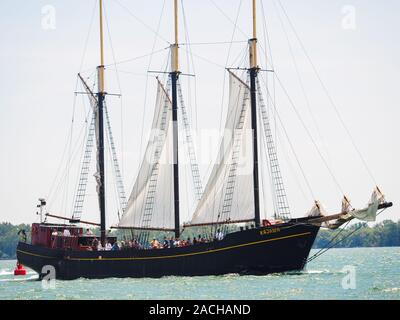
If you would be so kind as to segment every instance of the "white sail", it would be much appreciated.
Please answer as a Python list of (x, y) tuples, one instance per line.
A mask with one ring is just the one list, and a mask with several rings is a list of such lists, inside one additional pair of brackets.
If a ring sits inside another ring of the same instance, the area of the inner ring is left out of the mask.
[(254, 215), (253, 174), (252, 175), (253, 165), (250, 96), (250, 90), (248, 86), (236, 76), (230, 72), (230, 93), (228, 110), (224, 133), (220, 147), (217, 159), (212, 170), (203, 195), (193, 215), (191, 225), (211, 224), (219, 222), (252, 220)]
[(174, 229), (174, 223), (173, 189), (172, 150), (172, 104), (163, 86), (160, 82), (158, 87), (156, 104), (152, 126), (152, 131), (139, 172), (128, 201), (126, 209), (120, 220), (118, 226), (125, 228), (137, 228)]
[(374, 222), (376, 219), (376, 217), (379, 205), (385, 202), (384, 196), (379, 189), (380, 188), (375, 188), (371, 196), (371, 198), (368, 204), (365, 208), (358, 210), (354, 210), (350, 212), (350, 215), (362, 221), (369, 222)]

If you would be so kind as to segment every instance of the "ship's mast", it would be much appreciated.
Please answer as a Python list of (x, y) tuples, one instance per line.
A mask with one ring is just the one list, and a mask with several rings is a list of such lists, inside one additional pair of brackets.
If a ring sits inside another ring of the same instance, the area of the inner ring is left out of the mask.
[(103, 0), (99, 0), (100, 33), (100, 64), (97, 68), (98, 74), (98, 91), (97, 95), (98, 99), (98, 141), (97, 145), (98, 159), (99, 188), (98, 192), (100, 213), (100, 221), (101, 243), (103, 247), (105, 245), (106, 235), (105, 198), (105, 166), (104, 162), (105, 158), (104, 153), (104, 128), (103, 111), (105, 94), (104, 77), (104, 52), (103, 29)]
[(253, 134), (253, 167), (254, 209), (255, 209), (254, 216), (256, 228), (260, 226), (260, 215), (259, 192), (258, 160), (258, 152), (257, 129), (257, 104), (256, 79), (258, 75), (259, 69), (257, 62), (257, 44), (256, 21), (256, 0), (252, 0), (252, 7), (253, 37), (249, 41), (249, 48), (250, 68), (248, 69), (250, 76), (251, 105), (251, 126)]
[(179, 200), (179, 177), (178, 154), (178, 124), (177, 113), (178, 115), (177, 106), (177, 81), (180, 73), (179, 69), (178, 44), (178, 0), (174, 0), (174, 28), (175, 42), (170, 46), (171, 50), (171, 71), (170, 73), (172, 89), (172, 109), (173, 131), (173, 161), (174, 199), (175, 232), (175, 237), (179, 239), (180, 233)]

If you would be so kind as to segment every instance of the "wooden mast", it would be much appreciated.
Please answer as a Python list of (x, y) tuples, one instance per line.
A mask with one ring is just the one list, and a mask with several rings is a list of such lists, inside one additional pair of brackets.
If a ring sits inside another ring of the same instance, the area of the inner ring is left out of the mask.
[(170, 72), (172, 91), (172, 109), (173, 131), (173, 169), (174, 191), (173, 189), (174, 197), (175, 237), (179, 239), (180, 233), (179, 192), (179, 176), (178, 153), (178, 136), (177, 93), (177, 81), (180, 73), (179, 69), (178, 50), (178, 0), (174, 0), (174, 28), (175, 42), (170, 46), (171, 50), (171, 72)]
[(251, 108), (251, 126), (253, 134), (253, 175), (254, 207), (254, 218), (256, 227), (260, 227), (260, 214), (259, 191), (258, 159), (258, 150), (257, 127), (257, 101), (256, 80), (259, 70), (257, 62), (257, 44), (256, 21), (256, 0), (252, 0), (252, 9), (253, 37), (249, 41), (249, 51), (250, 65), (249, 72), (250, 76)]
[(101, 243), (103, 247), (105, 245), (106, 237), (105, 194), (105, 169), (104, 138), (104, 118), (103, 120), (104, 112), (103, 108), (104, 106), (105, 91), (104, 80), (104, 57), (103, 22), (103, 0), (99, 0), (100, 36), (100, 66), (97, 67), (98, 73), (98, 91), (97, 95), (98, 99), (98, 116), (97, 120), (98, 130), (98, 135), (97, 148), (98, 156), (97, 160), (98, 172), (99, 176), (98, 187), (98, 192), (100, 215), (100, 221)]

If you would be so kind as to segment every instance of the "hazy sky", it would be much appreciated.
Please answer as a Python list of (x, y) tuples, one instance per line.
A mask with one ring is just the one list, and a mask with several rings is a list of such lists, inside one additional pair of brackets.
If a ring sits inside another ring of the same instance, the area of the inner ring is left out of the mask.
[[(73, 192), (77, 179), (76, 170), (71, 169), (68, 184), (56, 174), (66, 169), (62, 157), (65, 147), (68, 155), (68, 138), (74, 113), (73, 141), (77, 141), (88, 106), (79, 95), (73, 110), (77, 73), (82, 71), (92, 84), (95, 68), (99, 63), (96, 0), (44, 1), (1, 0), (0, 5), (1, 70), (0, 75), (0, 202), (3, 207), (0, 220), (15, 223), (36, 221), (35, 206), (39, 197), (47, 197), (52, 193), (49, 209), (55, 213), (70, 216)], [(400, 187), (399, 101), (400, 45), (398, 33), (400, 1), (281, 0), (290, 20), (331, 96), (377, 182), (395, 206), (378, 219), (399, 219)], [(258, 24), (261, 66), (265, 69), (263, 14), (264, 8), (272, 54), (267, 56), (268, 68), (272, 66), (288, 92), (340, 185), (338, 189), (282, 91), (276, 86), (277, 107), (311, 186), (314, 196), (324, 204), (329, 212), (336, 213), (340, 208), (341, 190), (352, 199), (354, 206), (361, 207), (367, 202), (374, 185), (336, 115), (277, 0), (263, 0), (263, 7), (258, 0), (259, 14)], [(106, 65), (117, 61), (118, 78), (112, 65), (106, 71), (107, 92), (122, 93), (122, 104), (118, 97), (109, 97), (109, 106), (118, 150), (122, 163), (126, 188), (128, 194), (137, 171), (144, 145), (141, 141), (143, 124), (146, 138), (151, 121), (156, 85), (154, 74), (147, 74), (147, 70), (165, 70), (169, 42), (173, 40), (172, 17), (172, 0), (104, 0), (109, 30), (106, 35)], [(204, 130), (218, 132), (225, 115), (228, 81), (224, 82), (225, 66), (245, 67), (247, 62), (239, 63), (251, 33), (251, 0), (184, 0), (184, 13), (188, 25), (186, 31), (180, 9), (181, 42), (187, 42), (186, 32), (190, 39), (193, 62), (187, 63), (186, 46), (181, 46), (181, 70), (185, 73), (196, 73), (196, 78), (181, 77), (191, 119), (199, 137)], [(302, 216), (312, 205), (313, 198), (306, 189), (304, 180), (283, 136), (278, 127), (277, 141), (292, 211), (295, 216)], [(86, 220), (99, 221), (94, 190), (89, 191), (88, 210), (83, 214)], [(209, 144), (197, 140), (198, 154), (208, 160), (217, 151), (217, 141)], [(206, 176), (210, 161), (201, 162), (202, 175)], [(230, 44), (199, 44), (231, 41), (235, 41), (229, 51)], [(306, 93), (306, 99), (297, 77), (296, 66)], [(232, 37), (236, 17), (238, 27)], [(139, 59), (125, 61), (139, 56), (146, 56)], [(156, 52), (150, 60), (148, 53)]]

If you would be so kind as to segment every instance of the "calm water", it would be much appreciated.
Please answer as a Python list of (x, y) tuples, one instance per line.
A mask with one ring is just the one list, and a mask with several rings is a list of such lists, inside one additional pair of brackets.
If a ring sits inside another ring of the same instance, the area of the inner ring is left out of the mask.
[[(16, 261), (0, 261), (0, 299), (177, 299), (393, 299), (400, 300), (400, 248), (357, 248), (355, 249), (334, 249), (329, 251), (309, 264), (304, 272), (288, 274), (277, 274), (265, 276), (241, 276), (233, 274), (224, 276), (194, 277), (167, 277), (159, 279), (118, 279), (92, 280), (80, 279), (72, 281), (56, 281), (56, 289), (43, 289), (40, 281), (36, 281), (37, 275), (29, 269), (27, 277), (13, 277), (13, 271)], [(355, 270), (355, 282), (349, 281), (349, 273), (351, 269)], [(350, 286), (355, 283), (355, 289), (344, 289), (341, 283)]]

